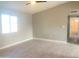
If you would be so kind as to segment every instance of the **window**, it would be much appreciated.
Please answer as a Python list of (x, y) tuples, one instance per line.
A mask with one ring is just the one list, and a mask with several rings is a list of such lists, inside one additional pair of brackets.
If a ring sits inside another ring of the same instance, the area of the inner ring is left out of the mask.
[(16, 16), (12, 16), (4, 14), (1, 15), (2, 25), (2, 33), (6, 33), (17, 32), (17, 17)]

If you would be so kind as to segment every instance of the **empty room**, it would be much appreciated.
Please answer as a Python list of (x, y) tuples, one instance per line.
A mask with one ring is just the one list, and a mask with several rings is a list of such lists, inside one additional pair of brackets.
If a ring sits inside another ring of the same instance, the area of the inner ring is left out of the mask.
[(32, 1), (28, 0), (30, 1), (0, 1), (0, 58), (78, 58), (79, 56), (79, 1), (40, 1)]

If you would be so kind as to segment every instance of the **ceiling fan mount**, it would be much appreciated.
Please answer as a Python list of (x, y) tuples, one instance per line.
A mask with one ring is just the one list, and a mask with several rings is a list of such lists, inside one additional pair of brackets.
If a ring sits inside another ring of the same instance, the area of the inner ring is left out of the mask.
[[(34, 1), (32, 2), (39, 3), (43, 3), (48, 1)], [(30, 2), (25, 5), (27, 5), (31, 4), (31, 2)]]

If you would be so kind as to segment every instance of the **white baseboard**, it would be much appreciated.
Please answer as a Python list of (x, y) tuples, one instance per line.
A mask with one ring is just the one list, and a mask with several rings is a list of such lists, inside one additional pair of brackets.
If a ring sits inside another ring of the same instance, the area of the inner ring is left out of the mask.
[(79, 47), (79, 45), (75, 44), (68, 43), (67, 41), (63, 41), (57, 40), (48, 39), (42, 38), (38, 38), (34, 37), (33, 39), (38, 40), (46, 41), (53, 42), (60, 43), (68, 45), (75, 47)]
[(54, 40), (50, 39), (40, 38), (35, 38), (33, 39), (40, 40), (52, 42), (62, 43), (67, 44), (67, 42), (65, 41)]
[[(67, 44), (69, 44), (65, 41), (54, 40), (50, 39), (40, 38), (33, 37), (35, 38), (30, 38), (17, 42), (16, 42), (12, 44), (7, 45), (0, 48), (0, 50), (8, 48), (22, 43), (25, 42), (27, 42), (34, 39), (35, 40), (41, 40), (46, 41), (59, 43)], [(74, 45), (73, 43), (72, 45)], [(75, 46), (77, 46), (76, 44)], [(79, 47), (79, 46), (78, 45), (78, 47)]]
[(33, 40), (33, 38), (29, 38), (21, 41), (16, 42), (12, 44), (6, 45), (0, 48), (0, 50), (11, 47), (22, 43), (25, 42), (32, 40)]

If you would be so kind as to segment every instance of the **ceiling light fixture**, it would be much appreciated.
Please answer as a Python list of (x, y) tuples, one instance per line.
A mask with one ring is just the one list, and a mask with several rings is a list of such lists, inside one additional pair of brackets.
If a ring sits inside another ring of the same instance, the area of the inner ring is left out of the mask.
[(31, 1), (31, 4), (36, 4), (36, 1)]
[(33, 4), (31, 5), (38, 3), (43, 3), (48, 1), (31, 1), (26, 4), (26, 5)]

